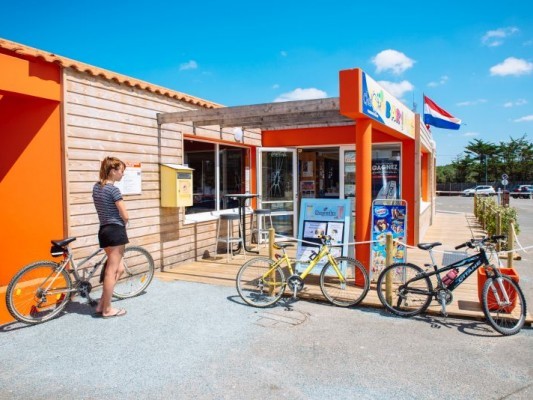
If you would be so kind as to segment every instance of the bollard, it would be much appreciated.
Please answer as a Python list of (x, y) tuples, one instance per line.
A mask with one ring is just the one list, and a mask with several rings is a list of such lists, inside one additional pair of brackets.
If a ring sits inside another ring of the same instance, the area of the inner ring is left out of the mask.
[(274, 259), (274, 249), (275, 235), (275, 231), (273, 227), (269, 228), (269, 257), (270, 259)]
[[(269, 228), (269, 246), (268, 244), (269, 251), (269, 258), (274, 261), (274, 249), (275, 235), (275, 231), (273, 227)], [(277, 286), (276, 277), (275, 271), (272, 271), (271, 276), (271, 282), (273, 284), (269, 286), (269, 294), (272, 295), (275, 288)]]
[[(514, 247), (515, 238), (514, 231), (514, 222), (515, 222), (512, 218), (509, 222), (508, 237), (507, 243), (509, 247), (508, 250), (512, 250)], [(512, 251), (507, 253), (507, 267), (509, 268), (513, 268), (513, 261), (514, 255)]]
[[(392, 233), (388, 232), (386, 235), (386, 268), (393, 263), (393, 240)], [(386, 284), (386, 300), (388, 304), (392, 304), (392, 281), (391, 272), (389, 271), (386, 276), (385, 282)]]
[[(496, 213), (496, 235), (501, 235), (502, 233), (501, 224), (502, 218), (501, 213), (502, 212), (498, 211)], [(500, 252), (501, 248), (501, 244), (500, 241), (497, 241), (496, 246), (496, 251), (499, 252)]]

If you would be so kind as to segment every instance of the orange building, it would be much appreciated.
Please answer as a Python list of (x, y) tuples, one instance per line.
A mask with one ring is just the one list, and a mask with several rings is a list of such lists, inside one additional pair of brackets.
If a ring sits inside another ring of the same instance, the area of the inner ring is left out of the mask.
[[(418, 116), (378, 87), (364, 87), (372, 79), (359, 69), (340, 71), (340, 98), (236, 107), (226, 107), (16, 43), (0, 39), (0, 81), (1, 171), (0, 194), (2, 230), (0, 244), (4, 260), (0, 275), (0, 323), (9, 320), (4, 308), (5, 285), (21, 267), (32, 261), (49, 258), (50, 239), (77, 236), (72, 248), (78, 258), (87, 255), (97, 247), (98, 221), (91, 197), (92, 184), (97, 180), (100, 161), (107, 155), (114, 155), (137, 167), (136, 190), (125, 189), (124, 196), (131, 214), (130, 241), (149, 249), (158, 267), (171, 267), (213, 253), (218, 216), (237, 207), (225, 194), (250, 192), (262, 195), (254, 206), (271, 208), (277, 230), (288, 235), (297, 235), (298, 210), (302, 198), (351, 198), (354, 203), (355, 241), (370, 241), (372, 200), (378, 195), (372, 181), (372, 167), (377, 160), (393, 160), (398, 166), (396, 197), (406, 201), (408, 213), (407, 242), (414, 245), (431, 223), (434, 213), (434, 142)], [(161, 207), (160, 164), (186, 164), (193, 168), (193, 206), (174, 208)], [(365, 107), (364, 95), (379, 92), (373, 108), (386, 107), (387, 118), (376, 119)], [(357, 256), (366, 266), (369, 262), (370, 250), (367, 244), (357, 247)], [(273, 177), (283, 178), (283, 190), (276, 193), (274, 184)]]

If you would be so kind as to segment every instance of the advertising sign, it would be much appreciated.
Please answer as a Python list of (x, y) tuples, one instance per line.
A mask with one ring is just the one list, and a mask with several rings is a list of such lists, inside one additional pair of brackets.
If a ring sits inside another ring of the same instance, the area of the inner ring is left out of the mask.
[[(331, 247), (331, 253), (335, 256), (348, 255), (350, 250), (348, 245), (350, 237), (354, 238), (350, 228), (351, 205), (350, 200), (344, 199), (325, 199), (303, 198), (301, 203), (299, 223), (298, 238), (304, 242), (298, 242), (296, 258), (297, 262), (296, 269), (299, 273), (304, 270), (309, 262), (313, 252), (318, 253), (321, 243), (319, 235), (328, 235), (332, 237), (332, 245), (337, 247)], [(318, 274), (327, 260), (322, 260), (312, 272)]]
[(400, 164), (399, 160), (381, 159), (372, 159), (372, 199), (400, 199)]
[[(371, 279), (376, 279), (380, 272), (385, 267), (386, 257), (386, 234), (391, 233), (393, 238), (405, 244), (405, 238), (407, 234), (407, 204), (405, 200), (374, 200), (372, 210), (372, 241), (371, 262), (370, 275)], [(406, 261), (406, 247), (395, 242), (393, 244), (393, 263), (402, 262)]]
[(362, 72), (362, 112), (371, 118), (411, 138), (415, 138), (415, 113), (384, 89), (364, 72)]

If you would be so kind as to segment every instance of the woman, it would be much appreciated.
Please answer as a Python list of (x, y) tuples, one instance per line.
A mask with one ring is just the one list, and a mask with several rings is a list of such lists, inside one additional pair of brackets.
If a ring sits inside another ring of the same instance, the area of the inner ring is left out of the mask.
[(124, 271), (123, 258), (125, 246), (129, 241), (127, 235), (126, 228), (129, 218), (127, 210), (120, 191), (113, 183), (122, 180), (125, 168), (124, 162), (114, 157), (107, 157), (102, 161), (99, 176), (99, 181), (93, 186), (93, 199), (100, 222), (100, 227), (98, 235), (100, 247), (104, 249), (107, 255), (103, 284), (103, 292), (96, 309), (96, 314), (105, 318), (117, 317), (126, 315), (126, 310), (113, 308), (111, 304), (112, 294), (116, 283)]

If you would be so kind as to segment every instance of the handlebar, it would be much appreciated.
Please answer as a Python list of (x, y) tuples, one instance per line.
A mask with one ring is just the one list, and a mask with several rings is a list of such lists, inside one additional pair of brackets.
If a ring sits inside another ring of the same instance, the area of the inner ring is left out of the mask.
[(329, 235), (324, 235), (320, 234), (322, 235), (318, 235), (318, 237), (321, 241), (323, 244), (330, 243), (332, 239), (333, 238)]
[(496, 243), (499, 240), (505, 240), (507, 236), (503, 235), (491, 235), (493, 236), (482, 238), (484, 239), (472, 239), (469, 241), (461, 244), (455, 247), (456, 250), (458, 250), (465, 247), (468, 247), (472, 249), (478, 246), (483, 246), (488, 242)]

